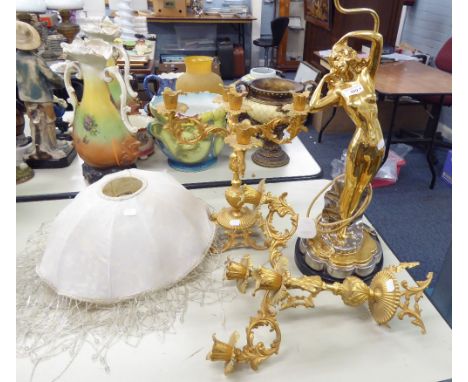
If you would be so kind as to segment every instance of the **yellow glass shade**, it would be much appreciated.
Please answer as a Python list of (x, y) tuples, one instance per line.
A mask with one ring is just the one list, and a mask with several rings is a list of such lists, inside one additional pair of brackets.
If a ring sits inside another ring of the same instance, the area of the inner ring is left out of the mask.
[(184, 59), (186, 68), (186, 72), (176, 81), (176, 89), (185, 92), (199, 92), (206, 91), (212, 93), (222, 94), (223, 90), (223, 82), (220, 76), (213, 72), (212, 71), (212, 66), (213, 58), (206, 56), (189, 56)]

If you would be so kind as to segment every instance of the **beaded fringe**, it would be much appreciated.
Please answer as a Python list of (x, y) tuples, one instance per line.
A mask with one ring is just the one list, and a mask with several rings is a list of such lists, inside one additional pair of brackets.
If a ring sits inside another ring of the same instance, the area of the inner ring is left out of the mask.
[(31, 380), (39, 363), (62, 353), (68, 353), (70, 360), (57, 379), (66, 371), (85, 343), (93, 347), (93, 360), (98, 362), (107, 372), (111, 372), (107, 358), (109, 349), (118, 342), (122, 341), (131, 346), (137, 346), (146, 335), (155, 334), (163, 341), (166, 334), (175, 332), (174, 324), (178, 322), (183, 323), (187, 307), (190, 302), (204, 305), (222, 303), (234, 299), (236, 295), (234, 288), (224, 288), (222, 277), (212, 274), (223, 266), (223, 256), (208, 254), (197, 268), (192, 271), (185, 279), (168, 289), (145, 293), (134, 298), (109, 305), (103, 305), (87, 302), (82, 302), (58, 295), (39, 278), (35, 269), (45, 250), (50, 224), (44, 224), (29, 239), (25, 249), (17, 257), (16, 288), (17, 328), (17, 357), (29, 357), (34, 365)]

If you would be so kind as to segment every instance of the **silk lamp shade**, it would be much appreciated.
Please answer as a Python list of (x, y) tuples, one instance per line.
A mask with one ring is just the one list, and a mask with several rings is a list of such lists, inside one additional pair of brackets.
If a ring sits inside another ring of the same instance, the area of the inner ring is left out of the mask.
[(194, 196), (167, 173), (130, 169), (106, 176), (85, 189), (60, 213), (52, 224), (51, 231), (42, 260), (36, 269), (39, 276), (60, 295), (79, 300), (107, 304), (135, 297), (139, 294), (169, 287), (181, 280), (199, 264), (211, 246), (215, 231), (215, 224), (209, 220), (208, 204)]

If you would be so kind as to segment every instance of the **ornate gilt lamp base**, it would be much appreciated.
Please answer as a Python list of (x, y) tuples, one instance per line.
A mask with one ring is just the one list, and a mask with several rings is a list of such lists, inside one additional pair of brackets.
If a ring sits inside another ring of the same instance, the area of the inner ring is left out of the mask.
[[(313, 239), (303, 239), (299, 238), (296, 242), (295, 251), (295, 262), (300, 271), (307, 276), (318, 275), (324, 280), (330, 282), (341, 281), (345, 278), (351, 276), (357, 276), (365, 282), (369, 283), (374, 275), (382, 269), (383, 263), (382, 249), (378, 238), (375, 232), (371, 228), (366, 225), (364, 229), (364, 235), (362, 245), (353, 253), (346, 254), (356, 262), (346, 265), (339, 265), (333, 262), (333, 255), (328, 258), (320, 256), (320, 252), (316, 252), (321, 246), (320, 241)], [(347, 256), (342, 253), (337, 255), (335, 252), (336, 257)], [(367, 259), (367, 261), (360, 261), (360, 260)]]
[(218, 226), (214, 243), (211, 250), (216, 253), (220, 253), (237, 248), (250, 248), (258, 250), (262, 250), (267, 249), (269, 244), (265, 237), (262, 229), (263, 219), (258, 210), (243, 206), (240, 211), (236, 211), (232, 208), (228, 207), (223, 208), (217, 213), (212, 216), (212, 220), (216, 221)]
[(382, 249), (377, 234), (370, 226), (363, 222), (362, 216), (372, 197), (372, 190), (369, 185), (363, 193), (363, 199), (353, 215), (346, 219), (342, 218), (340, 214), (340, 201), (343, 196), (344, 178), (341, 176), (333, 179), (331, 188), (324, 194), (324, 208), (315, 221), (316, 233), (312, 239), (299, 239), (296, 245), (295, 261), (303, 274), (310, 275), (318, 275), (328, 281), (341, 281), (347, 277), (356, 276), (369, 282), (373, 275), (382, 268)]

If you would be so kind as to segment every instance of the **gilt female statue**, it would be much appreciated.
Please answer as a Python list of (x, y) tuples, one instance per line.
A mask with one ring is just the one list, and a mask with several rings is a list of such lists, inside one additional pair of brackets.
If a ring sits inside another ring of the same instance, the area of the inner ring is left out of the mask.
[[(359, 30), (348, 33), (338, 40), (333, 47), (329, 58), (330, 72), (323, 77), (312, 95), (309, 106), (309, 112), (314, 113), (329, 107), (342, 107), (355, 126), (355, 132), (348, 146), (344, 175), (335, 178), (324, 197), (324, 208), (315, 221), (316, 232), (311, 234), (310, 238), (300, 239), (299, 252), (296, 252), (296, 262), (303, 273), (310, 274), (318, 274), (327, 279), (340, 279), (353, 275), (370, 280), (371, 276), (382, 267), (382, 249), (375, 231), (363, 221), (362, 217), (372, 198), (371, 182), (379, 169), (385, 153), (385, 145), (378, 117), (377, 99), (375, 92), (375, 79), (383, 47), (383, 39), (379, 31), (379, 18), (375, 11), (365, 8), (345, 9), (341, 7), (339, 0), (335, 0), (335, 6), (342, 13), (369, 13), (374, 19), (374, 30)], [(370, 51), (368, 57), (361, 57), (350, 45), (351, 38), (371, 43)], [(320, 195), (326, 191), (327, 187), (312, 201), (308, 214)]]
[[(378, 116), (374, 82), (377, 69), (379, 64), (383, 43), (382, 36), (378, 33), (363, 30), (351, 32), (342, 37), (334, 46), (329, 59), (330, 67), (330, 72), (323, 77), (313, 95), (310, 104), (312, 113), (331, 106), (341, 106), (356, 126), (356, 130), (348, 147), (345, 168), (345, 177), (344, 186), (340, 199), (340, 213), (342, 220), (350, 217), (356, 209), (366, 188), (379, 169), (385, 150), (385, 146)], [(357, 38), (367, 40), (372, 44), (368, 58), (359, 58), (357, 52), (348, 45), (349, 38)], [(320, 96), (325, 83), (329, 89), (325, 96)]]

